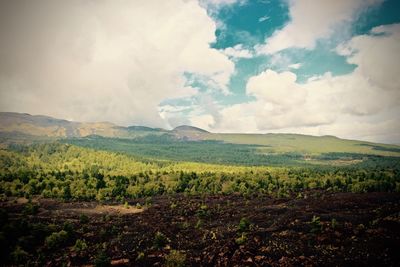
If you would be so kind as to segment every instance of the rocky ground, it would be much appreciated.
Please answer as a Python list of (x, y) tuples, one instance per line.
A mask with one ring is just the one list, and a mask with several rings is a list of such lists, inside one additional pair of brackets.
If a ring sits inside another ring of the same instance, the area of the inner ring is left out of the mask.
[(116, 265), (123, 266), (284, 266), (395, 266), (400, 262), (400, 195), (392, 193), (371, 193), (361, 194), (318, 191), (308, 191), (286, 198), (276, 198), (265, 196), (244, 197), (235, 195), (225, 196), (163, 196), (129, 201), (124, 205), (112, 203), (102, 204), (94, 202), (63, 202), (46, 199), (33, 199), (31, 203), (18, 199), (10, 199), (1, 201), (1, 229), (0, 239), (3, 265), (28, 264), (42, 266)]

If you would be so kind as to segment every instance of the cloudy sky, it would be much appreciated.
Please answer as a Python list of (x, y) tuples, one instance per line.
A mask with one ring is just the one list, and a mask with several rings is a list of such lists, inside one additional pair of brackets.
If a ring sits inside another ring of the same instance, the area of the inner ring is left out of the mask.
[(253, 133), (286, 132), (319, 135), (335, 135), (339, 137), (400, 144), (400, 2), (395, 0), (129, 0), (11, 1), (0, 0), (0, 110), (41, 114), (77, 121), (108, 121), (123, 125), (141, 125), (169, 128), (186, 123), (215, 132), (249, 132)]

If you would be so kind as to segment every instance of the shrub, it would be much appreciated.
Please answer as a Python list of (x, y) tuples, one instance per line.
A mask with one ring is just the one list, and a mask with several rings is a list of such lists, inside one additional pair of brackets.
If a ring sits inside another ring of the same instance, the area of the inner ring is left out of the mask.
[(107, 267), (111, 266), (111, 261), (110, 259), (104, 250), (102, 250), (96, 255), (95, 259), (94, 264), (96, 267)]
[(169, 254), (165, 256), (165, 261), (166, 259), (165, 265), (168, 267), (181, 267), (185, 266), (186, 256), (184, 253), (176, 250), (171, 250)]
[(247, 240), (247, 237), (245, 233), (242, 233), (241, 236), (235, 239), (235, 243), (239, 245), (240, 245), (244, 244)]
[(61, 246), (63, 244), (68, 240), (68, 233), (64, 230), (60, 230), (62, 231), (52, 233), (52, 234), (45, 239), (45, 245), (50, 249), (56, 248)]
[(202, 226), (203, 225), (203, 221), (201, 219), (197, 219), (199, 220), (197, 221), (195, 227), (196, 229), (200, 229)]
[(38, 240), (44, 240), (47, 235), (52, 232), (53, 232), (50, 228), (50, 227), (44, 224), (40, 223), (34, 223), (33, 225), (32, 223), (32, 227), (30, 231), (30, 232), (35, 239)]
[(83, 214), (81, 214), (79, 218), (80, 222), (83, 224), (85, 224), (89, 222), (89, 217), (87, 215)]
[(190, 227), (190, 223), (186, 221), (184, 222), (180, 225), (181, 230), (182, 229), (188, 229)]
[(205, 218), (205, 217), (209, 216), (208, 206), (204, 204), (202, 205), (201, 205), (199, 209), (197, 211), (197, 216), (201, 218)]
[(145, 201), (145, 205), (147, 206), (151, 206), (153, 202), (153, 201), (151, 197), (147, 197)]
[(102, 220), (105, 222), (109, 222), (111, 219), (111, 218), (110, 214), (105, 214), (102, 216)]
[(289, 197), (289, 193), (286, 189), (282, 188), (278, 188), (280, 189), (277, 191), (277, 197), (280, 198), (285, 198)]
[(137, 261), (139, 261), (143, 260), (145, 256), (144, 252), (138, 252), (138, 254), (136, 258)]
[(363, 224), (359, 224), (356, 228), (357, 231), (361, 231), (365, 230), (365, 226)]
[(80, 239), (77, 239), (74, 246), (73, 245), (73, 250), (78, 253), (85, 251), (87, 248), (88, 247), (85, 241)]
[(23, 213), (23, 214), (28, 215), (33, 215), (37, 214), (39, 209), (39, 205), (37, 204), (32, 203), (28, 203), (24, 206)]
[(322, 230), (322, 226), (320, 221), (320, 217), (314, 215), (310, 223), (311, 225), (311, 232), (313, 233), (320, 232)]
[(22, 263), (26, 262), (26, 261), (29, 256), (29, 254), (20, 247), (18, 245), (13, 252), (12, 251), (11, 256), (14, 262), (23, 264)]
[(241, 219), (238, 226), (239, 231), (244, 232), (249, 231), (250, 227), (250, 223), (248, 219), (244, 218), (241, 218)]
[(165, 246), (168, 242), (169, 241), (167, 237), (162, 233), (158, 231), (159, 232), (156, 232), (154, 239), (154, 246), (157, 248), (161, 248)]
[(331, 221), (331, 225), (332, 229), (336, 229), (338, 224), (336, 219), (334, 217)]
[(7, 200), (7, 196), (3, 193), (1, 194), (0, 195), (0, 202), (6, 202)]
[(64, 222), (63, 226), (63, 230), (64, 230), (70, 235), (72, 235), (74, 232), (74, 227), (72, 223), (68, 221), (67, 221), (65, 222)]

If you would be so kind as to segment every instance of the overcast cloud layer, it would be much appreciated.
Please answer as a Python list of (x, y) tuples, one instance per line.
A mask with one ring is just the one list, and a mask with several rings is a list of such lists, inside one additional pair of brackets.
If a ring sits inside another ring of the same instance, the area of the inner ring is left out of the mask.
[[(400, 143), (400, 24), (395, 23), (371, 27), (367, 33), (353, 34), (352, 26), (368, 10), (379, 7), (385, 1), (379, 0), (332, 1), (328, 0), (284, 1), (280, 5), (287, 5), (289, 19), (255, 46), (244, 43), (242, 32), (235, 45), (221, 49), (212, 48), (217, 39), (216, 30), (228, 29), (224, 21), (215, 17), (222, 10), (233, 10), (250, 2), (230, 0), (197, 0), (79, 1), (0, 1), (0, 110), (41, 114), (78, 121), (109, 121), (123, 125), (143, 125), (159, 127), (173, 127), (185, 122), (216, 132), (289, 132), (322, 135), (336, 135), (340, 137), (392, 143)], [(306, 65), (283, 53), (292, 49), (314, 52), (322, 39), (332, 47), (325, 49), (343, 58), (355, 68), (347, 74), (335, 75), (335, 68), (321, 75), (310, 74), (308, 80), (300, 82), (297, 73)], [(241, 94), (233, 90), (232, 77), (241, 75), (240, 60), (250, 62), (256, 58), (259, 65), (253, 75), (243, 75), (244, 87)], [(265, 23), (265, 31), (272, 28), (270, 14), (254, 18), (257, 23)], [(235, 103), (228, 103), (232, 97), (236, 97)]]

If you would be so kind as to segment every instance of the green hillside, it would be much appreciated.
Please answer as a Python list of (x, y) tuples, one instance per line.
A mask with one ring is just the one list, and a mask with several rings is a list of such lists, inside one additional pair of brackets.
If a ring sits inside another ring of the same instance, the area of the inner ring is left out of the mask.
[(199, 128), (185, 125), (169, 130), (139, 126), (121, 127), (108, 122), (96, 123), (86, 123), (55, 119), (47, 116), (34, 116), (27, 114), (1, 112), (0, 117), (0, 141), (1, 147), (6, 147), (11, 144), (16, 143), (46, 142), (59, 140), (63, 142), (91, 148), (124, 153), (150, 159), (155, 159), (185, 161), (245, 165), (272, 165), (337, 164), (352, 164), (369, 159), (373, 156), (400, 157), (400, 146), (341, 139), (333, 136), (316, 136), (293, 134), (229, 134), (211, 133)]
[(261, 152), (272, 152), (280, 153), (295, 152), (311, 154), (317, 154), (333, 152), (354, 153), (369, 154), (389, 156), (400, 156), (400, 147), (395, 145), (378, 144), (369, 142), (342, 139), (332, 136), (315, 136), (295, 134), (212, 134), (208, 135), (205, 135), (205, 139), (212, 140), (223, 140), (224, 142), (238, 144), (250, 144), (262, 146)]

